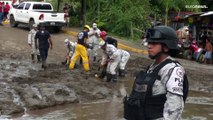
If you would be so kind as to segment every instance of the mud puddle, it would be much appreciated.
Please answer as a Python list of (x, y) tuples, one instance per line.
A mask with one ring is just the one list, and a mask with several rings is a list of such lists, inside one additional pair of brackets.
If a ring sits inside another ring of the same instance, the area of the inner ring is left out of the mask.
[[(29, 120), (45, 120), (49, 119), (54, 120), (97, 120), (123, 120), (123, 108), (122, 99), (125, 95), (130, 93), (134, 79), (134, 77), (140, 70), (144, 70), (151, 61), (144, 58), (139, 58), (131, 59), (128, 63), (126, 71), (127, 73), (125, 78), (118, 78), (118, 82), (116, 84), (112, 83), (107, 83), (94, 78), (94, 74), (98, 72), (98, 64), (94, 64), (92, 72), (85, 74), (81, 66), (77, 66), (72, 72), (68, 70), (67, 66), (63, 66), (59, 63), (49, 63), (47, 70), (42, 70), (40, 63), (31, 64), (30, 60), (18, 56), (16, 57), (11, 57), (0, 59), (0, 92), (1, 97), (0, 102), (1, 114), (0, 119)], [(211, 80), (212, 76), (212, 72), (202, 72), (185, 68), (189, 75), (190, 85), (190, 90), (195, 90), (190, 92), (183, 115), (184, 118), (190, 120), (209, 120), (213, 119), (213, 105), (212, 84)]]
[[(71, 104), (54, 107), (51, 107), (47, 109), (33, 111), (29, 111), (27, 114), (23, 115), (19, 115), (8, 117), (8, 118), (16, 120), (51, 120), (57, 120), (61, 119), (66, 120), (125, 120), (123, 117), (123, 107), (122, 100), (121, 98), (113, 97), (113, 99), (111, 100), (101, 100), (94, 102), (85, 103), (77, 104)], [(183, 115), (183, 119), (186, 120), (212, 120), (213, 118), (213, 101), (212, 103), (213, 98), (208, 98), (208, 102), (205, 98), (209, 96), (205, 96), (201, 97), (196, 97), (191, 98), (190, 96), (185, 106), (185, 107)], [(197, 99), (201, 101), (197, 104), (193, 102)], [(193, 92), (194, 95), (198, 95), (199, 96), (200, 93)]]

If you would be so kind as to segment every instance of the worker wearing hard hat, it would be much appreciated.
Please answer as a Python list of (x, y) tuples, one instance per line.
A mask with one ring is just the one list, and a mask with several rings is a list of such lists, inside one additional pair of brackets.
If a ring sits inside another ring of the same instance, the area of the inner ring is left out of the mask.
[(88, 36), (88, 32), (90, 29), (91, 28), (87, 25), (85, 25), (83, 29), (83, 31), (79, 32), (77, 37), (78, 39), (74, 54), (72, 58), (71, 57), (71, 61), (69, 67), (71, 70), (74, 69), (75, 64), (79, 57), (81, 57), (83, 61), (83, 66), (85, 71), (89, 71), (90, 69), (89, 65), (88, 54), (86, 48), (92, 48), (85, 42), (87, 42)]

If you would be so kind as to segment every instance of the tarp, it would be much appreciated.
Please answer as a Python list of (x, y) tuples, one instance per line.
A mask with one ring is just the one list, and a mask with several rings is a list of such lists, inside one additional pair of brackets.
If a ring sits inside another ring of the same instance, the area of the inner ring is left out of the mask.
[(213, 15), (213, 11), (209, 11), (209, 12), (199, 15), (201, 16), (208, 16)]

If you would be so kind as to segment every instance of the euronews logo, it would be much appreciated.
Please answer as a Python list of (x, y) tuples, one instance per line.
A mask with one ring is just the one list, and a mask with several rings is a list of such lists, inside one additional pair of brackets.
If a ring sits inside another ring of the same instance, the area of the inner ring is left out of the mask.
[(185, 8), (209, 8), (205, 5), (185, 5)]

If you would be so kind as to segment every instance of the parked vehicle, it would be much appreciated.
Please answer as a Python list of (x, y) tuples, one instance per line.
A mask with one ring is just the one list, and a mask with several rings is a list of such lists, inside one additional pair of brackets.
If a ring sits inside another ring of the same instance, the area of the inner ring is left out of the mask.
[(199, 47), (197, 41), (194, 40), (193, 42), (192, 40), (191, 47), (193, 51), (193, 58), (192, 56), (193, 60), (194, 60), (201, 63), (202, 61), (203, 63), (203, 59), (205, 52), (205, 50), (201, 47)]
[(200, 63), (204, 63), (204, 59), (206, 51), (202, 48), (200, 48), (199, 53), (197, 55), (196, 61)]
[(178, 48), (180, 52), (179, 55), (179, 57), (186, 59), (191, 60), (193, 55), (193, 50), (190, 44), (190, 42), (184, 39), (180, 39), (178, 42)]
[(54, 12), (52, 5), (50, 3), (42, 2), (22, 2), (15, 8), (13, 8), (11, 9), (9, 14), (10, 18), (10, 25), (13, 27), (17, 27), (18, 24), (21, 23), (27, 24), (30, 29), (32, 29), (32, 25), (35, 24), (39, 25), (42, 24), (46, 27), (52, 27), (54, 31), (58, 32), (64, 25), (65, 27), (65, 14), (63, 13)]
[(200, 48), (195, 40), (191, 42), (189, 41), (179, 40), (178, 45), (178, 47), (180, 51), (179, 57), (190, 60), (194, 60), (201, 63), (203, 62), (203, 58), (205, 53), (205, 51), (201, 46)]

